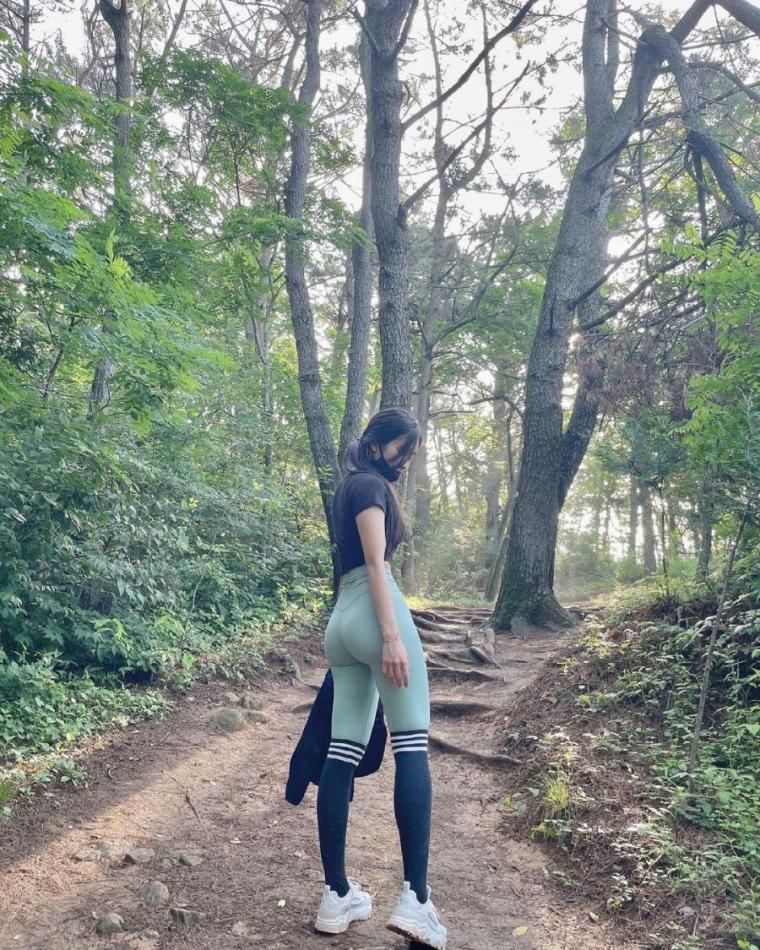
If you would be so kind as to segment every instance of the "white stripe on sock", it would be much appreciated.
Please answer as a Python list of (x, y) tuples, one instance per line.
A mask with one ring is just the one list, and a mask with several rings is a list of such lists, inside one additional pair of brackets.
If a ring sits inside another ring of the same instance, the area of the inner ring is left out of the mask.
[(341, 747), (330, 746), (329, 752), (337, 753), (356, 760), (358, 763), (364, 755), (361, 752)]
[(345, 756), (336, 752), (328, 752), (327, 758), (330, 759), (338, 760), (357, 766), (359, 763), (359, 761)]
[(352, 744), (336, 740), (330, 742), (330, 748), (339, 748), (361, 755), (364, 753), (364, 749)]

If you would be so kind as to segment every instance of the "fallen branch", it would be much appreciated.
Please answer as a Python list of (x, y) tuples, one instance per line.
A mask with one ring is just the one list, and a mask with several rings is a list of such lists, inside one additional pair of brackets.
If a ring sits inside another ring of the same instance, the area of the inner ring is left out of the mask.
[(195, 815), (196, 818), (201, 826), (203, 826), (203, 821), (188, 789), (183, 786), (175, 777), (170, 774), (167, 770), (163, 769), (162, 772), (171, 780), (175, 782), (185, 795), (185, 800), (190, 806)]

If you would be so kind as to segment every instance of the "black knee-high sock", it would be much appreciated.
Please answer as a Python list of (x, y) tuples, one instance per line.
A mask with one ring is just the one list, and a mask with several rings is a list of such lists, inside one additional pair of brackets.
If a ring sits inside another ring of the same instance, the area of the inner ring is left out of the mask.
[(365, 748), (357, 743), (335, 740), (331, 744), (320, 778), (317, 799), (317, 813), (320, 849), (324, 871), (325, 883), (341, 897), (350, 891), (345, 869), (345, 845), (350, 799), (351, 780)]
[(432, 794), (427, 748), (427, 733), (423, 731), (392, 733), (391, 738), (395, 759), (394, 809), (399, 832), (404, 870), (404, 879), (409, 882), (419, 901), (424, 903), (427, 899), (427, 870), (429, 849)]

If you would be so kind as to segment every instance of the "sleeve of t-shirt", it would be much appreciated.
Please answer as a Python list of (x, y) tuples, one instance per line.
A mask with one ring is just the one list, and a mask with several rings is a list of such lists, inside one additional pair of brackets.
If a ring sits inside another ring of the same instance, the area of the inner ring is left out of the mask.
[(351, 475), (348, 488), (348, 498), (350, 509), (354, 517), (367, 508), (376, 506), (385, 511), (387, 504), (387, 491), (384, 482), (379, 478), (371, 474), (357, 473)]

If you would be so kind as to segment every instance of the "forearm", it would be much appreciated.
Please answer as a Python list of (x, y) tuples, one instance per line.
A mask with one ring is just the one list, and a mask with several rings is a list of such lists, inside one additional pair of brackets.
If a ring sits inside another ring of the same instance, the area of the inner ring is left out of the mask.
[(398, 623), (396, 619), (389, 586), (387, 581), (384, 562), (380, 563), (370, 563), (366, 564), (371, 599), (384, 641), (392, 640), (399, 636)]

